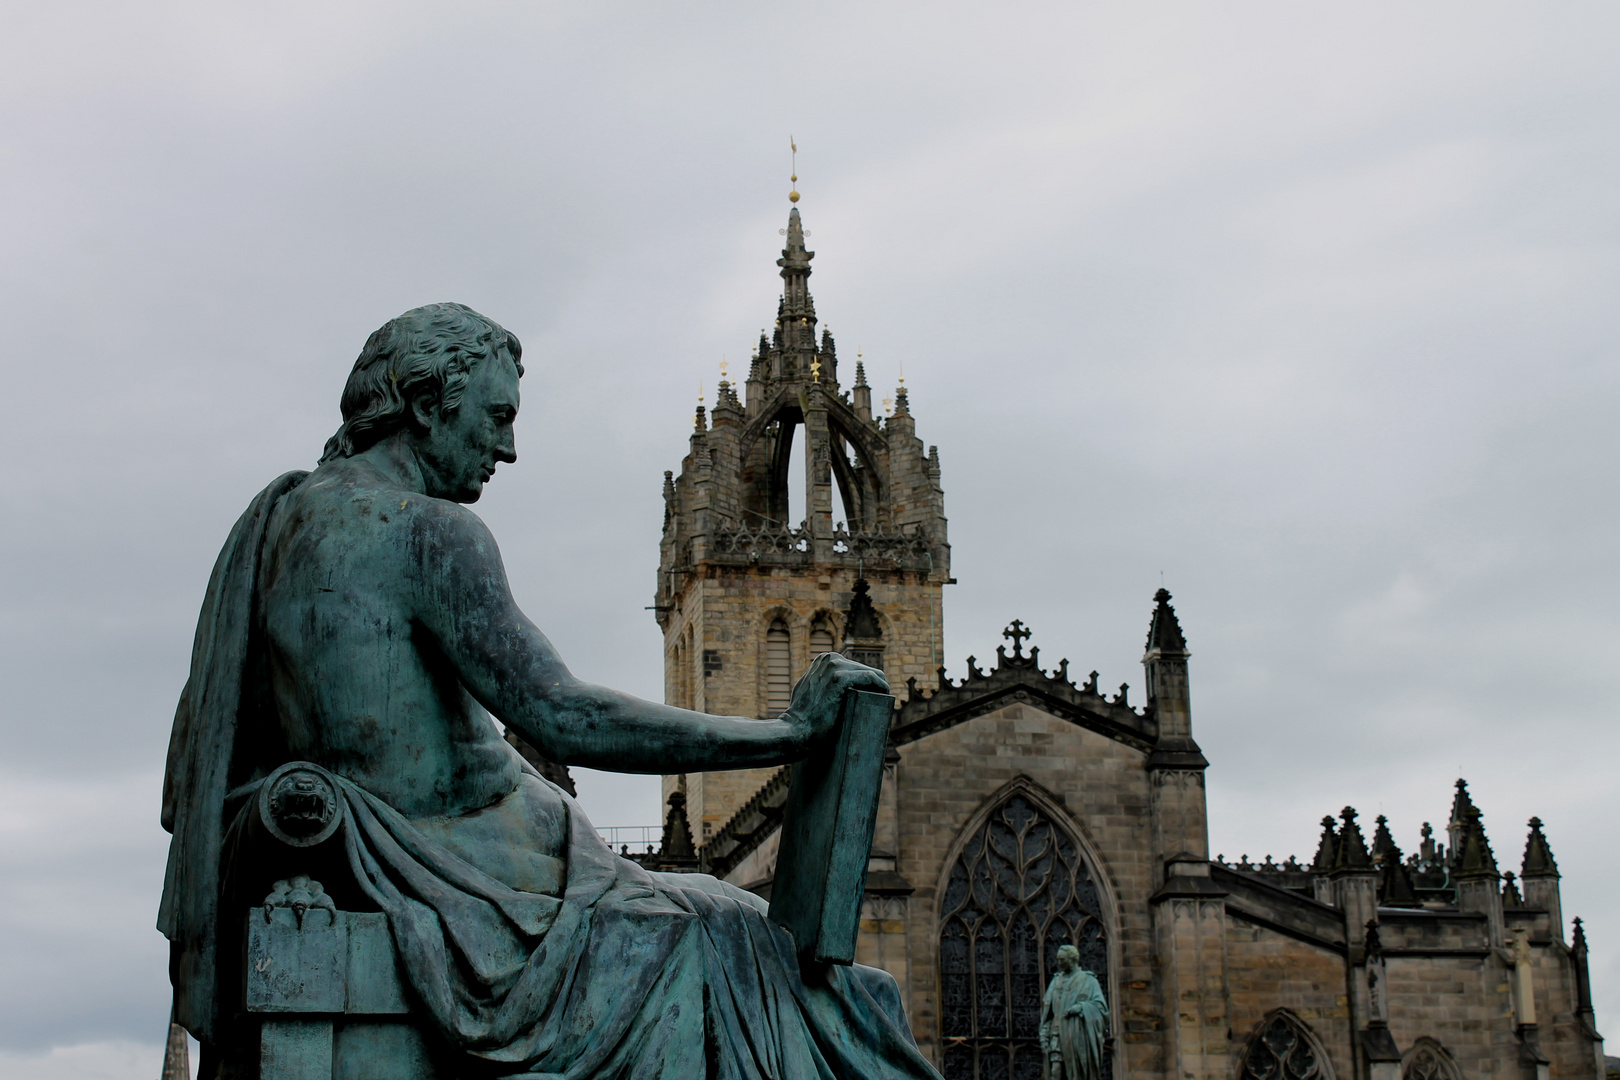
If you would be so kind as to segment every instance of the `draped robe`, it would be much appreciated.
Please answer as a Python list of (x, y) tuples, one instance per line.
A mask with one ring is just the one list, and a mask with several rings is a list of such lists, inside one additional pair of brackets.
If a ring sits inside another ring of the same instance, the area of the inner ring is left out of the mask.
[[(478, 1075), (521, 1075), (584, 1080), (940, 1080), (912, 1039), (894, 979), (880, 970), (855, 966), (801, 972), (791, 936), (768, 918), (761, 899), (706, 875), (654, 874), (612, 853), (571, 798), (529, 769), (518, 783), (543, 785), (566, 805), (569, 831), (563, 880), (552, 894), (516, 890), (474, 867), (357, 783), (322, 768), (339, 799), (343, 860), (369, 904), (384, 912), (414, 1001), (412, 1015)], [(288, 473), (260, 492), (234, 528), (215, 565), (199, 620), (189, 680), (176, 713), (164, 790), (163, 825), (173, 834), (158, 927), (169, 938), (177, 1020), (204, 1043), (243, 1037), (228, 963), (244, 910), (224, 910), (233, 860), (243, 849), (258, 783), (286, 758), (263, 678), (257, 627), (257, 578), (266, 524), (276, 504), (308, 474)]]
[(1063, 1064), (1064, 1080), (1101, 1080), (1103, 1045), (1108, 1009), (1097, 979), (1088, 971), (1077, 969), (1071, 972), (1057, 972), (1044, 994), (1039, 1031), (1040, 1043), (1049, 1052), (1058, 1051)]

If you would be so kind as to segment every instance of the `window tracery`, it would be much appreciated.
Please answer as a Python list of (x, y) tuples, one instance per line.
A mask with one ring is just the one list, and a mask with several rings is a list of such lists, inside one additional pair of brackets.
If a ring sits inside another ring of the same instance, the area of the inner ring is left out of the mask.
[(1460, 1073), (1451, 1057), (1439, 1043), (1428, 1037), (1419, 1039), (1407, 1055), (1402, 1074), (1403, 1080), (1461, 1080)]
[[(945, 1080), (1041, 1080), (1046, 1060), (1037, 1040), (1042, 997), (1052, 973), (1057, 970), (1056, 954), (1060, 945), (1073, 944), (1080, 950), (1081, 966), (1095, 973), (1107, 994), (1107, 946), (1098, 887), (1074, 840), (1027, 795), (1015, 792), (999, 805), (971, 837), (952, 868), (943, 894), (940, 939), (941, 1018)], [(1111, 1071), (1110, 1051), (1105, 1051), (1105, 1076)]]
[(1333, 1080), (1331, 1069), (1317, 1042), (1303, 1023), (1285, 1010), (1279, 1010), (1266, 1019), (1257, 1035), (1252, 1038), (1246, 1050), (1243, 1065), (1238, 1074), (1240, 1080)]

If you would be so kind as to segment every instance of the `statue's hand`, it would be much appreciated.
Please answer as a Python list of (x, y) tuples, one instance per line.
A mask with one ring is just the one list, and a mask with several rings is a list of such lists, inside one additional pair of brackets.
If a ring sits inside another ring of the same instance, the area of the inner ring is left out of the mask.
[(890, 688), (882, 672), (850, 660), (837, 653), (826, 653), (815, 658), (794, 689), (790, 706), (780, 719), (800, 730), (806, 744), (812, 744), (826, 737), (834, 729), (845, 692), (849, 690), (860, 690), (887, 694)]
[(1083, 1015), (1084, 1011), (1082, 1007), (1078, 1004), (1069, 1006), (1066, 1011), (1066, 1016), (1071, 1017), (1078, 1017)]

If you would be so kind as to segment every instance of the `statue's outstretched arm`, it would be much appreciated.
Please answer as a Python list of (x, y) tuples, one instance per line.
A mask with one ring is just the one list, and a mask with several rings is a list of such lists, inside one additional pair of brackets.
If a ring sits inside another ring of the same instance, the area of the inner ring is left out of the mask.
[(777, 720), (717, 716), (658, 704), (575, 679), (545, 636), (514, 604), (496, 543), (481, 519), (460, 507), (442, 503), (422, 509), (418, 531), (421, 571), (415, 607), (416, 620), (434, 636), (470, 693), (493, 714), (550, 759), (566, 764), (621, 772), (666, 773), (778, 765), (802, 758), (815, 741), (831, 731), (845, 689), (888, 690), (882, 674), (834, 655), (819, 659), (796, 688), (791, 708)]

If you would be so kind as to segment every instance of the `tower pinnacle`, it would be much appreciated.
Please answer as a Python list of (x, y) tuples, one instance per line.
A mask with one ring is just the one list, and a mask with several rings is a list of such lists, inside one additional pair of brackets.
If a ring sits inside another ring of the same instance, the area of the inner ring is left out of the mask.
[[(799, 206), (791, 205), (778, 261), (782, 287), (774, 328), (759, 336), (740, 387), (725, 367), (710, 410), (699, 404), (685, 459), (664, 485), (665, 515), (653, 612), (665, 634), (665, 700), (674, 705), (737, 716), (775, 717), (791, 704), (791, 683), (819, 653), (834, 651), (884, 671), (893, 685), (934, 686), (939, 676), (943, 586), (952, 581), (939, 455), (920, 440), (902, 393), (900, 415), (885, 423), (872, 412), (872, 390), (860, 361), (853, 386), (842, 385), (834, 335), (819, 322), (808, 285), (813, 256)], [(694, 842), (702, 849), (770, 778), (772, 769), (666, 775), (664, 797), (684, 792)]]

